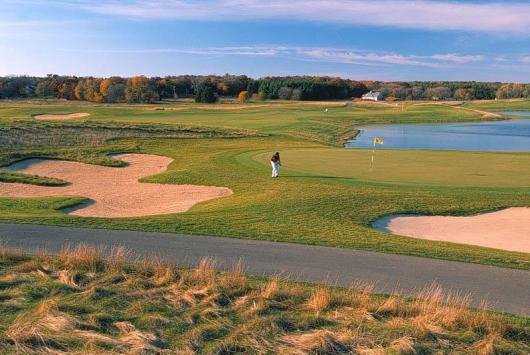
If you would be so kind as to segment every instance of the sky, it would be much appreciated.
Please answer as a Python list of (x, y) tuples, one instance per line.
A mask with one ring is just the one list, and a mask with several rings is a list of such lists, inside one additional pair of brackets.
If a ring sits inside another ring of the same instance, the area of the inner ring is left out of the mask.
[(253, 77), (273, 75), (326, 75), (362, 80), (464, 80), (518, 82), (530, 82), (530, 0), (441, 1), (435, 0), (203, 0), (0, 0), (0, 75), (38, 75), (55, 74), (85, 76), (138, 75), (159, 76), (189, 74), (243, 74)]

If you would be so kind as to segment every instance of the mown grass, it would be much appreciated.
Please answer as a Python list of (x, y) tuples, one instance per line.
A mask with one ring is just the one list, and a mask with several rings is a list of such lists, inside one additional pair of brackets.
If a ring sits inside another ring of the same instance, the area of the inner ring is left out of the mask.
[(520, 99), (515, 99), (511, 100), (502, 100), (480, 101), (475, 101), (467, 102), (464, 106), (469, 108), (486, 110), (491, 111), (498, 111), (525, 110), (530, 110), (530, 100)]
[[(319, 148), (306, 148), (302, 149), (282, 150), (282, 156), (285, 161), (284, 167), (294, 171), (287, 176), (295, 175), (296, 171), (318, 176), (340, 177), (357, 180), (409, 185), (461, 186), (501, 188), (512, 187), (530, 188), (530, 154), (522, 153), (489, 153), (444, 151), (396, 150), (378, 150), (374, 151), (361, 149)], [(258, 161), (267, 163), (268, 157), (266, 152), (253, 157)], [(371, 159), (373, 155), (374, 160), (372, 165)]]
[(410, 300), (396, 295), (382, 296), (373, 294), (371, 285), (358, 283), (347, 289), (312, 286), (284, 281), (280, 278), (264, 279), (246, 277), (243, 266), (237, 264), (228, 272), (216, 271), (212, 260), (204, 260), (191, 269), (179, 269), (153, 258), (129, 262), (131, 256), (128, 251), (118, 248), (102, 254), (100, 250), (85, 245), (75, 249), (65, 248), (55, 257), (42, 252), (33, 257), (4, 248), (0, 249), (0, 351), (8, 353), (159, 353), (164, 352), (188, 354), (267, 353), (301, 354), (310, 353), (410, 354), (417, 353), (524, 354), (530, 351), (530, 324), (527, 318), (512, 317), (468, 308), (469, 300), (464, 296), (445, 293), (436, 286), (427, 287)]

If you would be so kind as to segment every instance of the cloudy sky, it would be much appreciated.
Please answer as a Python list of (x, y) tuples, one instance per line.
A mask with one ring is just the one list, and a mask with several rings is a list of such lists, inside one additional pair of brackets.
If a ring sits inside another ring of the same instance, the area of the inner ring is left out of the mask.
[(472, 80), (530, 82), (530, 2), (526, 0), (455, 0), (451, 1), (421, 0), (416, 1), (394, 0), (182, 0), (0, 0), (0, 75), (21, 74), (44, 75), (48, 73), (103, 76), (124, 75), (222, 74), (227, 73), (244, 74), (256, 77), (267, 75), (326, 75), (378, 80)]

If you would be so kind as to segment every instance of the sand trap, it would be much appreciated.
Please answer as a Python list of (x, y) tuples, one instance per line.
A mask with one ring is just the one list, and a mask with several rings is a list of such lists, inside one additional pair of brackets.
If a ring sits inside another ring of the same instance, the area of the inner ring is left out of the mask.
[(34, 118), (38, 120), (57, 121), (71, 120), (74, 119), (86, 117), (90, 115), (89, 113), (73, 113), (71, 114), (49, 114), (35, 115)]
[(435, 216), (397, 216), (383, 218), (375, 223), (376, 227), (383, 228), (395, 234), (424, 239), (468, 244), (520, 252), (530, 253), (530, 208), (509, 208), (504, 210), (467, 217)]
[(61, 196), (77, 196), (90, 198), (92, 202), (68, 213), (73, 215), (91, 217), (132, 217), (183, 212), (200, 202), (231, 195), (232, 191), (228, 188), (224, 187), (146, 183), (140, 183), (138, 179), (165, 171), (173, 159), (163, 156), (136, 154), (116, 155), (117, 159), (128, 162), (129, 166), (121, 168), (107, 167), (74, 162), (39, 159), (30, 159), (11, 165), (11, 169), (31, 174), (57, 178), (70, 182), (69, 186), (53, 187), (37, 186), (18, 183), (0, 183), (0, 197), (38, 197)]

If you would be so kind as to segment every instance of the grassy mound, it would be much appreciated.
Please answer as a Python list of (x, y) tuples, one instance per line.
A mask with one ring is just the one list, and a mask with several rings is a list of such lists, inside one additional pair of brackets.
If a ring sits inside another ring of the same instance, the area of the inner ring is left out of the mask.
[(120, 247), (105, 253), (90, 247), (82, 246), (75, 249), (64, 248), (57, 256), (45, 255), (30, 256), (2, 248), (0, 254), (0, 351), (4, 352), (157, 353), (165, 351), (187, 353), (329, 353), (348, 352), (371, 353), (413, 353), (456, 352), (489, 354), (500, 353), (524, 354), (530, 351), (530, 328), (528, 319), (511, 317), (468, 308), (466, 298), (445, 294), (437, 287), (425, 288), (415, 299), (407, 300), (395, 295), (383, 296), (373, 295), (371, 286), (359, 284), (347, 290), (284, 282), (279, 279), (259, 279), (246, 277), (240, 264), (228, 272), (217, 272), (212, 261), (204, 260), (194, 269), (179, 269), (152, 258), (129, 263), (131, 255)]
[(35, 185), (46, 186), (64, 186), (68, 184), (66, 181), (59, 179), (34, 175), (18, 173), (10, 171), (4, 169), (0, 169), (0, 182), (13, 183), (22, 183)]

